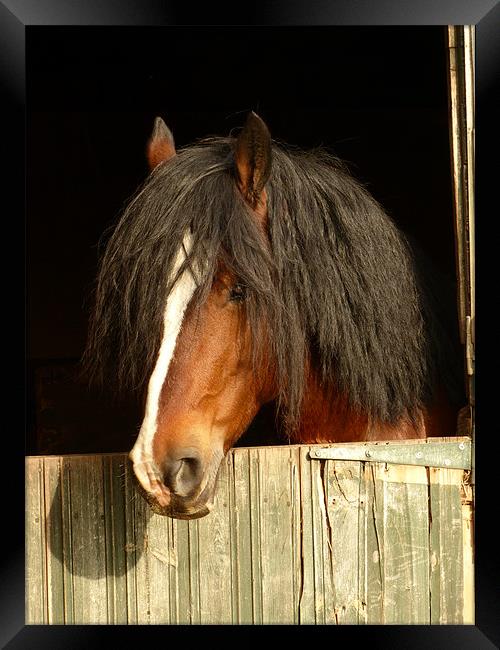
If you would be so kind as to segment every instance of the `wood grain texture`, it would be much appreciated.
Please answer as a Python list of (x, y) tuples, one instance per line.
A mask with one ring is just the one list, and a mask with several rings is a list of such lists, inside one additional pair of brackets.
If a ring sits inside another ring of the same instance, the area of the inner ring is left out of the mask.
[(26, 461), (25, 479), (26, 483), (25, 512), (25, 596), (26, 600), (25, 609), (25, 620), (27, 624), (47, 623), (47, 597), (46, 592), (47, 584), (45, 562), (47, 547), (45, 533), (44, 490), (43, 486), (44, 476), (43, 458), (33, 458)]
[(373, 557), (377, 557), (380, 564), (382, 603), (382, 622), (390, 624), (428, 624), (430, 611), (429, 594), (429, 542), (428, 489), (426, 468), (377, 464), (372, 465), (373, 478), (375, 487), (374, 510), (375, 524), (381, 538), (376, 549), (373, 549)]
[(233, 619), (232, 603), (231, 546), (231, 536), (229, 498), (228, 458), (222, 462), (222, 471), (219, 475), (214, 508), (210, 515), (198, 520), (199, 568), (200, 600), (200, 618), (204, 624), (232, 623)]
[(445, 469), (430, 469), (430, 508), (431, 514), (430, 529), (431, 553), (432, 609), (433, 623), (448, 622), (458, 624), (463, 623), (463, 568), (461, 483), (462, 473)]
[(358, 569), (360, 562), (358, 538), (361, 466), (360, 462), (344, 461), (332, 461), (326, 463), (323, 478), (328, 526), (329, 541), (328, 548), (331, 555), (331, 574), (333, 586), (333, 597), (328, 608), (327, 622), (334, 622), (338, 624), (358, 624), (361, 607), (359, 596), (359, 574)]
[[(73, 596), (74, 622), (84, 624), (100, 624), (108, 622), (108, 612), (106, 550), (106, 541), (102, 457), (97, 457), (91, 462), (81, 456), (63, 460), (70, 471), (71, 499), (71, 517), (70, 521), (72, 537), (71, 555), (73, 576)], [(51, 546), (50, 550), (53, 554), (55, 549)], [(46, 467), (46, 478), (48, 472)]]
[(209, 516), (188, 523), (155, 515), (134, 488), (126, 455), (35, 457), (26, 459), (26, 619), (28, 623), (127, 624), (442, 624), (473, 623), (473, 546), (470, 474), (459, 469), (430, 468), (348, 460), (311, 460), (307, 445), (232, 450), (224, 461), (218, 479), (215, 507)]
[(48, 612), (48, 622), (52, 624), (63, 624), (65, 619), (64, 606), (64, 572), (62, 559), (63, 553), (63, 540), (62, 501), (60, 492), (61, 474), (61, 458), (44, 458), (44, 491), (46, 544), (53, 550), (46, 557), (47, 600)]
[(124, 462), (119, 458), (108, 456), (103, 458), (105, 517), (106, 539), (107, 594), (108, 600), (107, 604), (109, 621), (116, 624), (127, 624), (127, 584), (126, 569), (125, 492), (123, 488), (124, 476)]

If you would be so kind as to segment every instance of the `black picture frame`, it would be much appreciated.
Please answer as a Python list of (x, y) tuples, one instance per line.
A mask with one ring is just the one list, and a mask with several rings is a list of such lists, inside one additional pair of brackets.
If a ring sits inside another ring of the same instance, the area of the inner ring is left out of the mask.
[[(500, 22), (500, 10), (495, 0), (468, 2), (415, 3), (408, 0), (378, 2), (315, 2), (313, 11), (309, 2), (273, 2), (260, 10), (256, 4), (243, 17), (219, 12), (210, 5), (203, 16), (185, 5), (181, 9), (173, 3), (135, 0), (101, 3), (54, 0), (18, 2), (5, 0), (0, 5), (0, 65), (2, 85), (6, 91), (3, 125), (8, 136), (4, 150), (11, 176), (5, 185), (12, 202), (7, 220), (9, 242), (13, 239), (23, 247), (24, 187), (24, 118), (26, 107), (25, 86), (28, 73), (25, 66), (25, 40), (27, 30), (50, 25), (101, 25), (104, 29), (116, 25), (191, 25), (196, 14), (196, 24), (342, 25), (399, 24), (403, 25), (476, 24), (477, 62), (476, 76), (477, 130), (476, 148), (477, 276), (478, 308), (476, 382), (478, 405), (476, 423), (477, 432), (476, 459), (476, 626), (428, 626), (336, 629), (328, 632), (337, 643), (342, 636), (351, 643), (360, 641), (360, 633), (374, 646), (411, 648), (425, 647), (489, 648), (500, 642), (498, 619), (499, 564), (494, 522), (497, 503), (494, 481), (497, 466), (498, 432), (494, 386), (489, 379), (497, 372), (495, 340), (488, 330), (492, 326), (491, 295), (488, 285), (496, 271), (495, 255), (488, 248), (494, 242), (495, 186), (498, 182), (493, 174), (493, 142), (498, 132), (498, 83), (500, 58), (498, 50), (497, 26)], [(0, 574), (0, 639), (2, 647), (17, 648), (39, 647), (63, 648), (115, 643), (119, 628), (24, 626), (24, 519), (23, 444), (18, 414), (6, 428), (3, 461), (12, 474), (4, 479), (4, 545)], [(24, 291), (21, 255), (4, 259), (5, 297), (9, 305), (15, 305)], [(9, 309), (9, 348), (23, 350), (24, 323), (20, 317), (22, 309)], [(23, 381), (22, 371), (16, 363), (9, 376), (13, 386)], [(144, 642), (143, 630), (126, 629), (126, 637), (133, 644), (135, 635)], [(14, 402), (7, 400), (6, 411), (20, 413)], [(294, 634), (317, 634), (320, 630), (296, 630)], [(217, 630), (204, 630), (203, 635), (216, 634)], [(257, 628), (244, 634), (261, 634)], [(22, 279), (17, 284), (10, 279), (15, 277)]]

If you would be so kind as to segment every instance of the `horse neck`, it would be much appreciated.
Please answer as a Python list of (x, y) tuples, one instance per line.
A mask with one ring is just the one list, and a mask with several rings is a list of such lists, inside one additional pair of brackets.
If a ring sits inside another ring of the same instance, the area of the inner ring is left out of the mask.
[(417, 424), (412, 424), (409, 419), (404, 418), (394, 424), (390, 424), (373, 421), (367, 414), (349, 407), (347, 400), (343, 395), (332, 395), (322, 387), (316, 373), (309, 370), (299, 424), (292, 440), (298, 443), (316, 443), (349, 442), (376, 440), (389, 440), (423, 438), (429, 435), (444, 435), (438, 432), (439, 427), (434, 426), (435, 417), (427, 412), (422, 412), (417, 419)]

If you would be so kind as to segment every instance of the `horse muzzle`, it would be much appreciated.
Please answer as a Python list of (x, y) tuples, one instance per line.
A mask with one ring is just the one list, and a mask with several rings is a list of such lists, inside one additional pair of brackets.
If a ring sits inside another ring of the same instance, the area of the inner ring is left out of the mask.
[(196, 519), (207, 515), (212, 510), (215, 487), (215, 480), (220, 462), (214, 472), (214, 467), (205, 468), (197, 451), (190, 449), (181, 451), (165, 459), (160, 470), (154, 461), (138, 462), (133, 462), (134, 477), (137, 489), (156, 514), (181, 519)]

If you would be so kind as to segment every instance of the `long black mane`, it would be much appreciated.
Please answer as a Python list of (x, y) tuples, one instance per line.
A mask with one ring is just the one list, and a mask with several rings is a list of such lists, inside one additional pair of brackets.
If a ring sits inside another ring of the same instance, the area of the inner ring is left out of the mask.
[(307, 358), (315, 366), (324, 389), (344, 393), (351, 407), (365, 412), (376, 421), (393, 422), (404, 416), (414, 417), (420, 408), (431, 403), (438, 382), (446, 385), (453, 400), (461, 382), (453, 361), (459, 358), (438, 313), (442, 298), (425, 289), (436, 285), (422, 272), (404, 236), (360, 183), (353, 179), (339, 160), (321, 151), (304, 153), (273, 144), (271, 175), (266, 187), (268, 198), (268, 237), (264, 234), (236, 188), (234, 180), (233, 138), (211, 138), (180, 150), (175, 157), (157, 167), (130, 202), (108, 242), (101, 263), (85, 360), (90, 375), (116, 377), (116, 384), (143, 387), (154, 366), (162, 335), (164, 305), (176, 279), (172, 277), (172, 265), (188, 228), (195, 242), (186, 263), (198, 273), (199, 287), (193, 299), (200, 305), (209, 291), (218, 262), (221, 258), (247, 288), (245, 312), (253, 331), (257, 352), (265, 322), (280, 385), (280, 402), (290, 431), (297, 422), (304, 390), (304, 366)]

